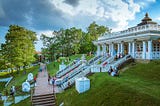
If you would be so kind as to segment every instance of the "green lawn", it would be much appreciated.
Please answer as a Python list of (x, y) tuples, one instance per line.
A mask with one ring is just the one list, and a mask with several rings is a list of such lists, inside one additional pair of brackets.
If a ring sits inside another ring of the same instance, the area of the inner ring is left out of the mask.
[[(36, 75), (38, 71), (39, 66), (35, 66), (37, 67), (33, 67), (27, 70), (27, 74), (24, 75), (22, 70), (20, 73), (20, 74), (13, 73), (15, 74), (13, 74), (14, 78), (13, 79), (10, 83), (6, 89), (9, 91), (10, 87), (13, 85), (17, 87), (18, 88), (20, 88), (19, 90), (21, 91), (21, 85), (27, 78), (28, 73), (32, 72), (35, 76)], [(60, 61), (58, 62), (59, 61), (55, 62), (51, 62), (51, 63), (47, 65), (47, 69), (51, 76), (56, 75), (54, 74), (58, 71), (59, 67), (59, 63), (60, 64), (62, 63), (62, 59), (63, 60), (65, 64), (69, 64), (70, 63), (74, 60), (78, 58), (81, 58), (82, 54), (77, 54), (69, 57), (70, 59), (70, 61), (68, 62), (66, 62), (64, 57), (60, 58)], [(22, 105), (26, 106), (30, 106), (31, 104), (30, 98), (29, 98), (25, 100), (24, 100), (21, 102), (17, 104), (12, 105), (14, 106), (24, 106)], [(86, 56), (86, 59), (89, 59), (94, 56)], [(2, 77), (6, 77), (11, 76), (9, 74)], [(21, 93), (23, 92), (19, 92)]]
[(6, 83), (7, 82), (0, 82), (0, 92), (3, 91), (4, 87)]
[[(28, 69), (26, 69), (26, 74), (23, 74), (23, 71), (19, 71), (21, 72), (18, 74), (15, 72), (12, 74), (13, 78), (6, 88), (2, 88), (2, 90), (5, 89), (4, 91), (6, 91), (6, 89), (9, 93), (9, 91), (11, 87), (11, 86), (15, 86), (17, 91), (18, 96), (20, 92), (21, 94), (21, 87), (23, 82), (27, 80), (27, 77), (28, 73), (31, 73), (29, 72), (33, 73), (34, 77), (38, 72), (38, 70), (39, 66), (34, 66), (36, 67), (32, 67)], [(8, 77), (11, 75), (7, 75), (4, 77)], [(2, 92), (4, 93), (6, 92)]]
[(13, 106), (31, 106), (31, 98), (30, 97), (16, 104), (11, 105)]
[(64, 106), (125, 106), (158, 106), (160, 103), (160, 75), (159, 68), (160, 70), (160, 61), (152, 61), (152, 62), (145, 64), (141, 63), (137, 63), (134, 65), (131, 64), (127, 66), (130, 67), (122, 73), (123, 72), (121, 72), (119, 77), (112, 77), (110, 76), (106, 73), (97, 73), (91, 76), (88, 77), (91, 81), (91, 89), (85, 93), (79, 94), (78, 93), (75, 89), (75, 87), (71, 87), (73, 88), (67, 90), (63, 93), (57, 95), (57, 104), (59, 104), (64, 101)]
[[(16, 95), (22, 95), (27, 93), (23, 93), (22, 90), (22, 84), (25, 80), (26, 81), (28, 73), (31, 73), (29, 72), (33, 73), (34, 77), (38, 72), (39, 66), (36, 66), (32, 67), (28, 69), (26, 69), (26, 74), (23, 73), (23, 71), (20, 71), (20, 73), (18, 75), (17, 72), (15, 72), (12, 74), (13, 78), (6, 88), (3, 87), (5, 86), (1, 86), (0, 88), (3, 92), (1, 93), (6, 94), (6, 90), (8, 93), (9, 96), (9, 91), (11, 87), (11, 86), (15, 86), (16, 88)], [(24, 102), (24, 106), (30, 106), (30, 105), (30, 103), (28, 103), (29, 102), (31, 101), (28, 101), (27, 103), (26, 102)], [(2, 77), (7, 77), (12, 76), (8, 74)], [(28, 104), (29, 104), (29, 105), (25, 105)], [(10, 97), (9, 99), (11, 99)], [(1, 106), (1, 102), (0, 104)]]
[[(75, 85), (71, 88), (60, 94), (57, 94), (57, 102), (58, 106), (61, 102), (64, 102), (64, 106), (159, 106), (160, 102), (160, 72), (159, 73), (160, 65), (160, 61), (152, 61), (149, 63), (140, 63), (130, 64), (126, 66), (128, 67), (124, 72), (123, 69), (122, 69), (119, 77), (112, 77), (110, 76), (106, 73), (98, 73), (91, 75), (93, 76), (88, 76), (91, 82), (91, 86), (90, 90), (84, 93), (80, 94), (75, 90)], [(15, 74), (15, 79), (11, 81), (10, 85), (9, 83), (9, 89), (12, 84), (16, 83), (16, 86), (21, 86), (22, 82), (26, 80), (27, 76), (28, 75), (23, 75), (22, 72), (19, 75)], [(60, 63), (62, 62), (53, 62), (47, 66), (48, 70), (51, 75), (54, 75), (58, 69)], [(31, 103), (30, 98), (27, 99), (15, 105), (16, 106), (30, 106)], [(38, 66), (30, 69), (26, 72), (32, 72), (36, 74), (38, 70)], [(72, 56), (70, 60), (74, 60), (76, 58), (81, 57), (81, 55), (76, 55), (78, 56)], [(64, 63), (66, 64), (70, 63), (68, 62), (69, 63)], [(90, 58), (92, 57), (87, 57)]]

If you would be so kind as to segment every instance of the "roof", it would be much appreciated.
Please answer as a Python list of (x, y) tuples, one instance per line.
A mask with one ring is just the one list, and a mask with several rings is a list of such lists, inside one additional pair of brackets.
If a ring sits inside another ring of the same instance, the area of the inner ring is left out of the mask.
[(136, 26), (139, 26), (149, 24), (157, 24), (157, 23), (152, 21), (152, 20), (148, 15), (148, 13), (146, 13), (144, 18), (142, 19), (141, 23), (140, 23)]

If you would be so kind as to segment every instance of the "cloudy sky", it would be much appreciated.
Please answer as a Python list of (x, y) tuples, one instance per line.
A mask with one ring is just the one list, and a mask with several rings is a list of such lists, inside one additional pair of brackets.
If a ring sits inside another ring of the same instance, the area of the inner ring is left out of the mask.
[[(69, 28), (75, 26), (75, 27), (83, 29), (85, 32), (87, 25), (88, 27), (90, 23), (94, 21), (98, 24), (107, 26), (113, 30), (111, 31), (118, 31), (137, 25), (141, 20), (144, 16), (145, 13), (148, 12), (151, 18), (155, 21), (159, 23), (160, 23), (160, 14), (158, 13), (160, 10), (160, 0), (0, 0), (0, 43), (1, 43), (5, 42), (4, 37), (8, 29), (8, 26), (12, 24), (20, 25), (25, 27), (36, 32), (37, 32), (38, 37), (38, 39), (41, 34), (42, 33), (46, 34), (50, 36), (52, 31), (54, 30), (58, 30), (61, 28)], [(40, 50), (42, 46), (41, 42), (39, 41), (36, 46), (36, 50)]]

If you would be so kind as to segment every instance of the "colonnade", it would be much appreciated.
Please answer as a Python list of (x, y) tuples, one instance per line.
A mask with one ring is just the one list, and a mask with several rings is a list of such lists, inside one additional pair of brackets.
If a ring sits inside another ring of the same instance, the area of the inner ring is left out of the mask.
[[(137, 58), (137, 55), (140, 55), (140, 54), (136, 54), (139, 52), (141, 52), (141, 54), (140, 58), (141, 56), (141, 59), (150, 59), (148, 60), (152, 59), (152, 40), (147, 40), (149, 41), (140, 41), (138, 42), (142, 43), (142, 49), (143, 47), (142, 51), (138, 51), (136, 47), (137, 43), (137, 41), (127, 42), (113, 43), (115, 42), (113, 42), (108, 44), (106, 43), (101, 43), (97, 44), (97, 55), (101, 55), (108, 54), (111, 56), (113, 56), (117, 54), (125, 55), (124, 52), (124, 43), (126, 44), (127, 43), (127, 51), (126, 49), (127, 53), (125, 54), (130, 54), (133, 58)], [(115, 47), (115, 46), (117, 45), (117, 51)], [(102, 47), (102, 51), (101, 49)]]

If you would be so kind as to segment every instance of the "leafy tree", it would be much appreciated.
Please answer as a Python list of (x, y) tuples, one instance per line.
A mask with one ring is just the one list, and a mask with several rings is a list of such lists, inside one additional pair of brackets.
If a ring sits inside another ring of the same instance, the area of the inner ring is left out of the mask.
[(26, 29), (23, 27), (16, 25), (11, 25), (10, 24), (9, 29), (5, 37), (6, 41), (4, 45), (3, 43), (2, 50), (2, 54), (7, 63), (6, 63), (9, 68), (13, 68), (15, 67), (17, 68), (17, 72), (19, 72), (20, 66), (24, 66), (24, 67), (30, 64), (35, 60), (34, 56), (35, 50), (34, 44), (37, 38), (36, 37), (36, 33), (27, 29)]
[(63, 56), (69, 56), (73, 54), (80, 53), (87, 53), (91, 51), (95, 51), (96, 49), (95, 45), (92, 42), (92, 41), (97, 40), (98, 37), (106, 32), (110, 31), (109, 30), (107, 27), (98, 25), (94, 22), (88, 26), (87, 31), (86, 33), (81, 30), (82, 29), (78, 29), (74, 27), (73, 27), (69, 29), (61, 29), (58, 31), (54, 31), (53, 33), (53, 37), (48, 37), (45, 35), (41, 35), (41, 40), (42, 40), (45, 47), (44, 49), (43, 47), (43, 53), (44, 55), (49, 57), (50, 59), (53, 55), (54, 57)]
[(96, 48), (94, 44), (91, 42), (98, 39), (98, 37), (105, 33), (109, 31), (109, 28), (101, 25), (100, 27), (97, 23), (96, 25), (96, 22), (94, 22), (90, 24), (87, 29), (88, 32), (87, 33), (83, 35), (83, 41), (82, 39), (83, 43), (81, 45), (81, 51), (85, 52), (84, 53), (89, 52), (93, 51), (92, 52), (96, 50)]

